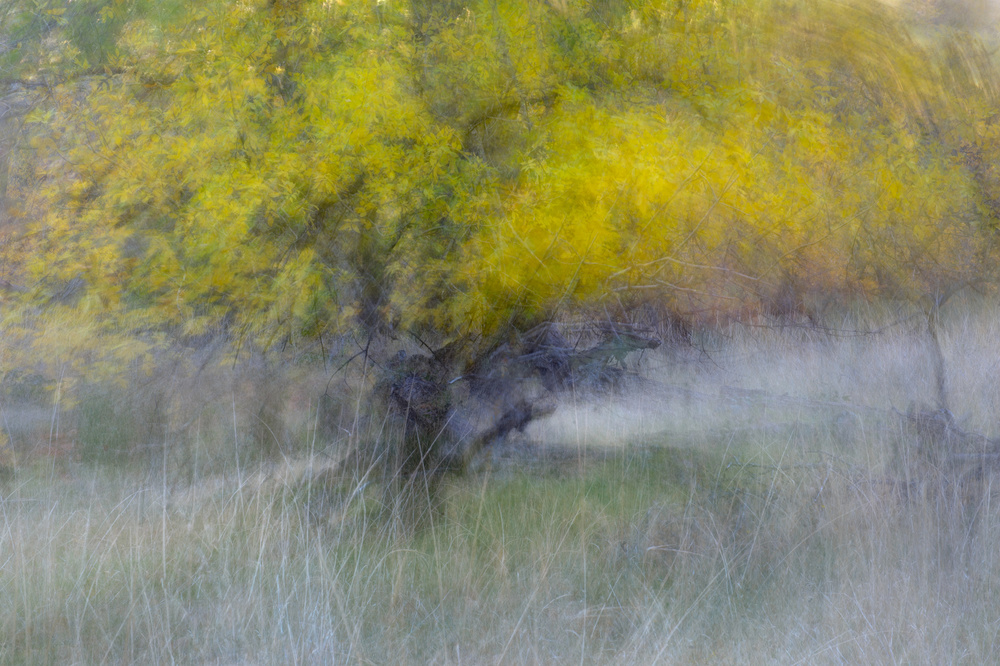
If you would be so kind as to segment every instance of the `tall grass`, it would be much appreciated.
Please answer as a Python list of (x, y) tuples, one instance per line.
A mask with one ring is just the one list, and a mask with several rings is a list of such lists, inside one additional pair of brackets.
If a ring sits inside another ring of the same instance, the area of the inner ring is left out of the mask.
[[(219, 458), (193, 475), (177, 471), (187, 457), (166, 455), (145, 466), (46, 458), (24, 465), (3, 485), (0, 513), (0, 656), (1, 663), (340, 663), (982, 663), (995, 660), (1000, 622), (1000, 536), (990, 471), (965, 484), (911, 462), (914, 443), (900, 415), (910, 402), (930, 402), (934, 388), (918, 320), (870, 335), (836, 338), (809, 330), (735, 327), (701, 339), (701, 349), (653, 358), (645, 392), (616, 399), (578, 396), (520, 440), (486, 454), (474, 473), (423, 493), (419, 482), (404, 512), (384, 490), (374, 468), (332, 464), (344, 452), (331, 431), (354, 443), (386, 436), (374, 418), (368, 428), (356, 427), (350, 415), (322, 436), (310, 400), (284, 406), (288, 428), (270, 427), (279, 452), (240, 458), (236, 449), (256, 436), (236, 409), (213, 405), (191, 447), (202, 446)], [(942, 334), (954, 410), (965, 428), (995, 434), (998, 319), (990, 308), (958, 304)]]

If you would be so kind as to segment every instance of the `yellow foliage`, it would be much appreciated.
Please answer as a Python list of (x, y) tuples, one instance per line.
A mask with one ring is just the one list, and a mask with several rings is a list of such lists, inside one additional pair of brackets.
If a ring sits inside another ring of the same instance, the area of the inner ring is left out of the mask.
[[(77, 334), (142, 339), (140, 346), (113, 346), (136, 354), (163, 334), (196, 335), (223, 323), (263, 344), (312, 337), (354, 326), (491, 334), (514, 320), (583, 307), (620, 304), (639, 294), (686, 314), (739, 308), (790, 281), (810, 289), (906, 296), (984, 276), (1000, 204), (1000, 134), (994, 112), (998, 85), (992, 57), (960, 35), (916, 41), (898, 10), (817, 0), (728, 2), (651, 0), (629, 3), (475, 0), (464, 3), (218, 2), (198, 8), (174, 25), (136, 16), (119, 34), (116, 72), (74, 80), (55, 88), (49, 104), (33, 116), (39, 186), (29, 194), (37, 215), (25, 271), (32, 279), (31, 305)], [(70, 283), (81, 285), (79, 295), (59, 296)]]

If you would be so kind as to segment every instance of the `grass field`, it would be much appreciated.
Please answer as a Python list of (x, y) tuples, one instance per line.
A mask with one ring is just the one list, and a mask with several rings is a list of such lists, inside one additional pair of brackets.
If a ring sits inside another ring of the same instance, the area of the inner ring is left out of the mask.
[[(78, 455), (22, 457), (16, 473), (3, 480), (0, 523), (0, 663), (467, 663), (989, 663), (1000, 651), (1000, 533), (989, 468), (970, 475), (925, 457), (903, 415), (911, 403), (932, 403), (935, 389), (919, 318), (863, 335), (830, 335), (807, 329), (735, 327), (700, 336), (697, 348), (646, 358), (647, 388), (633, 396), (570, 399), (549, 419), (476, 463), (474, 473), (448, 481), (432, 495), (418, 490), (391, 504), (375, 470), (335, 471), (339, 447), (306, 428), (293, 435), (307, 444), (276, 447), (284, 455), (217, 462), (239, 447), (242, 433), (220, 407), (197, 439), (214, 464), (181, 469), (187, 457), (161, 456), (144, 465), (80, 461)], [(965, 431), (997, 436), (1000, 320), (992, 308), (955, 305), (942, 331), (952, 410)], [(300, 402), (297, 424), (310, 421)]]

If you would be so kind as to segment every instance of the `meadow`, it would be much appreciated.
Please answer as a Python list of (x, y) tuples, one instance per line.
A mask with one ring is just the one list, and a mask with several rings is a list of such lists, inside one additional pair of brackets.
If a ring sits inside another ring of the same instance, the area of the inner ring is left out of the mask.
[[(310, 383), (287, 370), (287, 381), (268, 381), (253, 394), (245, 378), (202, 374), (200, 391), (177, 391), (200, 410), (174, 448), (133, 449), (128, 456), (101, 455), (101, 442), (133, 440), (150, 416), (115, 408), (114, 393), (82, 400), (64, 422), (63, 445), (16, 442), (18, 458), (0, 485), (0, 663), (371, 663), (733, 663), (987, 663), (996, 659), (1000, 626), (1000, 534), (987, 455), (965, 469), (927, 453), (927, 438), (908, 416), (935, 400), (932, 360), (921, 314), (847, 315), (833, 333), (808, 326), (723, 326), (696, 334), (693, 346), (645, 353), (640, 388), (624, 395), (571, 395), (552, 416), (482, 454), (469, 473), (402, 499), (388, 491), (376, 465), (344, 463), (352, 447), (376, 445), (387, 433), (376, 416), (361, 417), (356, 397), (344, 388), (338, 423), (321, 427)], [(957, 429), (982, 435), (984, 454), (997, 433), (1000, 320), (995, 307), (978, 302), (949, 304), (939, 333), (948, 373), (948, 393)], [(279, 417), (254, 440), (261, 404)], [(8, 396), (4, 419), (17, 421)]]

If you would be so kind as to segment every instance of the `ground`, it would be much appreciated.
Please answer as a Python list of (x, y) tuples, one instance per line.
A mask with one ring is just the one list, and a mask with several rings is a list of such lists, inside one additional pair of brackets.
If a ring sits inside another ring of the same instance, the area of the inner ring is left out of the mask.
[[(182, 455), (129, 466), (47, 455), (25, 463), (3, 483), (0, 504), (0, 621), (8, 638), (0, 648), (0, 663), (132, 662), (277, 663), (355, 661), (362, 663), (924, 663), (993, 661), (1000, 609), (1000, 538), (990, 469), (970, 487), (921, 472), (920, 443), (906, 432), (906, 406), (935, 395), (918, 329), (903, 327), (875, 335), (836, 338), (795, 330), (737, 328), (698, 340), (696, 349), (658, 353), (643, 370), (648, 382), (642, 394), (569, 398), (553, 414), (484, 452), (464, 476), (449, 477), (429, 495), (416, 488), (404, 513), (376, 473), (341, 464), (342, 440), (320, 438), (275, 458), (185, 469)], [(964, 431), (996, 436), (997, 317), (975, 309), (951, 319), (942, 334), (955, 419)], [(200, 436), (222, 436), (206, 422)]]

